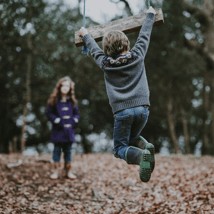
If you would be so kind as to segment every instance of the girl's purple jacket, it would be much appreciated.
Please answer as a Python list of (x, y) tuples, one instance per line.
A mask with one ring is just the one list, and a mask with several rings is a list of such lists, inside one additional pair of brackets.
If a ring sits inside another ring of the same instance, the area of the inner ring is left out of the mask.
[[(79, 114), (77, 104), (73, 109), (73, 104), (71, 99), (67, 99), (66, 103), (61, 101), (61, 99), (60, 98), (54, 106), (48, 105), (48, 106), (46, 110), (46, 114), (50, 122), (52, 123), (51, 140), (54, 143), (62, 143), (75, 142), (75, 125), (77, 124), (74, 120), (76, 117), (79, 121)], [(55, 118), (60, 118), (61, 120), (58, 124), (54, 123)]]

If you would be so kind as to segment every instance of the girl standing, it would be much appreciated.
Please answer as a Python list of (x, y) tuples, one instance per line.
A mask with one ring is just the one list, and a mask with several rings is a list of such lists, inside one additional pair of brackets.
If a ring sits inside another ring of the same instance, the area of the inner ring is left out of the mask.
[(52, 123), (51, 140), (54, 143), (53, 158), (54, 163), (53, 164), (54, 171), (49, 178), (54, 179), (58, 179), (61, 153), (63, 150), (64, 156), (64, 160), (65, 166), (64, 164), (65, 173), (66, 177), (70, 179), (75, 179), (76, 177), (71, 170), (71, 163), (72, 157), (71, 153), (72, 147), (72, 143), (75, 142), (75, 131), (74, 129), (79, 120), (79, 114), (77, 105), (77, 101), (75, 97), (74, 86), (75, 86), (74, 82), (70, 79), (71, 78), (67, 76), (60, 79), (57, 83), (48, 101), (48, 106), (46, 112), (48, 119)]

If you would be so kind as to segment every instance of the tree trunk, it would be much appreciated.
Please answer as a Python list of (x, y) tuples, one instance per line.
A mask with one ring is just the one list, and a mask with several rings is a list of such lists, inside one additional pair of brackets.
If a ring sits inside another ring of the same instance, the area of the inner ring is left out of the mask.
[[(214, 19), (214, 1), (212, 0), (203, 0), (203, 8), (200, 8), (195, 5), (190, 5), (188, 0), (183, 0), (186, 4), (186, 10), (192, 14), (200, 23), (201, 25), (201, 31), (204, 39), (204, 43), (202, 45), (198, 43), (195, 41), (191, 46), (196, 48), (200, 54), (204, 57), (207, 64), (207, 74), (209, 75), (210, 81), (211, 95), (214, 91), (214, 74), (213, 76), (214, 70), (214, 29), (213, 25)], [(204, 125), (203, 142), (203, 147), (205, 147), (206, 153), (208, 152), (212, 154), (214, 154), (214, 100), (213, 96), (210, 96), (209, 100), (210, 104), (207, 110), (205, 109), (204, 115), (206, 115), (208, 111), (211, 112), (212, 117), (211, 118), (211, 130), (207, 129), (206, 121), (203, 121)], [(209, 130), (211, 134), (211, 138), (209, 141), (208, 130)], [(212, 150), (210, 149), (213, 148)]]
[[(204, 5), (203, 10), (204, 12), (207, 16), (207, 20), (206, 29), (204, 32), (204, 50), (207, 54), (209, 58), (208, 63), (208, 70), (211, 75), (209, 76), (211, 77), (210, 80), (211, 94), (213, 94), (214, 90), (214, 74), (213, 76), (214, 68), (214, 28), (213, 24), (214, 20), (213, 16), (214, 14), (214, 1), (212, 0), (204, 0)], [(214, 109), (214, 100), (213, 96), (210, 96), (210, 111), (212, 116), (211, 121), (211, 139), (209, 143), (208, 141), (209, 152), (210, 154), (214, 154)]]
[(87, 154), (92, 152), (92, 146), (93, 146), (87, 139), (85, 134), (81, 134), (82, 138), (82, 145), (84, 150), (84, 154), (85, 152)]
[(208, 138), (209, 132), (209, 127), (207, 123), (206, 122), (208, 118), (209, 107), (210, 103), (209, 94), (206, 90), (206, 86), (209, 85), (209, 79), (205, 74), (204, 78), (203, 95), (203, 107), (202, 118), (203, 122), (202, 127), (202, 133), (203, 131), (202, 138), (203, 142), (202, 149), (202, 154), (209, 154), (210, 149), (209, 146), (209, 136)]
[(13, 151), (13, 143), (11, 139), (9, 142), (9, 153), (11, 154)]
[(28, 39), (28, 48), (27, 63), (26, 80), (26, 102), (25, 106), (23, 110), (23, 122), (22, 127), (21, 144), (21, 152), (23, 152), (25, 148), (26, 136), (26, 117), (28, 112), (28, 108), (31, 100), (31, 85), (30, 87), (31, 82), (31, 78), (32, 62), (32, 36), (29, 32)]
[(173, 111), (172, 113), (173, 107), (173, 102), (171, 96), (168, 100), (167, 104), (166, 108), (167, 106), (167, 111), (166, 116), (167, 114), (167, 120), (169, 128), (169, 130), (172, 142), (174, 147), (175, 153), (179, 153), (180, 150), (177, 142), (177, 138), (175, 129), (175, 125), (173, 115)]
[[(211, 100), (211, 115), (212, 113), (211, 122), (211, 135), (210, 150), (212, 155), (214, 155), (214, 99), (213, 95), (214, 89), (214, 73), (213, 75), (214, 70), (212, 73), (211, 84), (211, 92), (212, 96), (209, 97), (211, 97), (210, 102)], [(214, 40), (213, 41), (214, 43)]]
[(17, 136), (14, 136), (13, 141), (13, 152), (16, 153), (17, 151), (17, 140), (18, 140)]
[(189, 136), (188, 125), (187, 118), (186, 120), (185, 113), (184, 109), (181, 105), (180, 110), (182, 123), (183, 127), (183, 131), (185, 142), (185, 152), (186, 154), (190, 154), (191, 153), (190, 144)]

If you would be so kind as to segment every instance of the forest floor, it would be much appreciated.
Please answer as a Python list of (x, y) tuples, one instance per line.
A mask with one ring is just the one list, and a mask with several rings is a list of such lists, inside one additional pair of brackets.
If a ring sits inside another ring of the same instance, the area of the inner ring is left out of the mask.
[[(210, 214), (214, 213), (214, 158), (207, 156), (201, 157), (178, 155), (174, 155), (166, 156), (156, 155), (156, 166), (149, 183), (142, 183), (139, 178), (139, 166), (129, 165), (124, 161), (116, 158), (111, 154), (100, 154), (74, 155), (72, 163), (73, 167), (73, 173), (77, 176), (77, 180), (69, 180), (64, 178), (62, 168), (60, 177), (56, 182), (49, 179), (51, 171), (51, 155), (31, 156), (23, 156), (19, 154), (9, 154), (11, 155), (0, 154), (0, 213), (9, 213), (13, 214), (18, 213), (48, 213), (53, 214), (57, 213), (64, 214), (62, 213), (82, 214), (86, 213), (97, 214), (127, 214), (131, 213), (142, 214), (165, 214), (169, 213), (184, 214), (191, 213)], [(11, 165), (15, 163), (20, 166)]]

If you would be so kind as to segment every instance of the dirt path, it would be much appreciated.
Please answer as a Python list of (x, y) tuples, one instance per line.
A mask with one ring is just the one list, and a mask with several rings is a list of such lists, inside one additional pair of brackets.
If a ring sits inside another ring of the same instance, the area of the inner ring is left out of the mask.
[[(164, 214), (171, 213), (182, 214), (191, 213), (210, 214), (214, 213), (214, 158), (210, 157), (205, 157), (199, 158), (192, 156), (173, 156), (164, 157), (160, 155), (156, 155), (156, 166), (151, 179), (148, 183), (142, 183), (138, 176), (139, 166), (128, 165), (122, 160), (116, 159), (113, 155), (107, 154), (73, 155), (73, 173), (77, 175), (77, 180), (71, 181), (63, 177), (63, 170), (59, 181), (51, 181), (49, 178), (51, 170), (50, 155), (45, 155), (37, 157), (16, 155), (6, 155), (0, 154), (0, 213), (48, 213), (53, 214), (58, 213), (62, 214), (65, 213), (80, 214), (85, 213), (98, 214), (130, 214), (128, 213), (149, 214), (157, 213)], [(8, 169), (7, 163), (17, 163), (19, 159), (22, 165)]]

